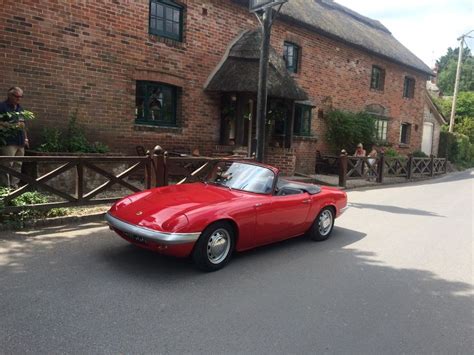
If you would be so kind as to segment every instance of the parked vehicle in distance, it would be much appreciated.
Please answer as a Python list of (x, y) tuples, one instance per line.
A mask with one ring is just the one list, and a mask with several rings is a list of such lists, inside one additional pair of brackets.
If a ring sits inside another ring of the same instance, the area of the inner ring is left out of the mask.
[(306, 234), (314, 241), (323, 241), (329, 237), (333, 229), (335, 219), (347, 208), (347, 194), (340, 189), (290, 181), (280, 177), (278, 169), (267, 165), (245, 161), (222, 160), (208, 164), (200, 181), (151, 189), (128, 196), (115, 203), (108, 212), (105, 217), (112, 230), (129, 242), (143, 248), (178, 257), (191, 257), (199, 268), (208, 271), (218, 270), (228, 263), (234, 251), (238, 252)]

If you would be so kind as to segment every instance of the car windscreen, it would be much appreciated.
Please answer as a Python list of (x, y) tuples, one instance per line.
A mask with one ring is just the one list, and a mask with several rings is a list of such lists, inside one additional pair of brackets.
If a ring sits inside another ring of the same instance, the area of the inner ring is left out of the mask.
[(237, 162), (229, 162), (218, 162), (212, 169), (205, 180), (205, 182), (227, 187), (233, 189), (256, 193), (267, 194), (272, 192), (273, 183), (275, 178), (275, 174), (270, 169), (256, 165)]

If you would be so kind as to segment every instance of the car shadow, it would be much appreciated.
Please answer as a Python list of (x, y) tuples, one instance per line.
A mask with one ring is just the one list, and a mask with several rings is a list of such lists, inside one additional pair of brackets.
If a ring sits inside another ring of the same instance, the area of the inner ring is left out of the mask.
[(445, 218), (447, 217), (428, 211), (411, 208), (404, 208), (395, 206), (385, 205), (381, 205), (362, 203), (355, 203), (351, 202), (347, 205), (352, 208), (367, 209), (371, 209), (389, 213), (398, 214), (416, 215), (425, 216)]
[[(229, 264), (218, 273), (227, 272), (232, 273), (238, 271), (239, 265), (246, 264), (250, 267), (256, 262), (268, 265), (268, 259), (272, 260), (269, 264), (280, 263), (285, 259), (293, 260), (309, 256), (311, 257), (319, 253), (325, 253), (329, 250), (335, 250), (354, 243), (364, 238), (367, 234), (335, 226), (333, 233), (329, 239), (323, 242), (314, 242), (305, 236), (301, 236), (241, 252), (235, 252)], [(184, 278), (199, 275), (209, 275), (213, 273), (205, 273), (195, 268), (191, 258), (176, 258), (162, 255), (128, 244), (111, 249), (109, 248), (101, 250), (101, 257), (117, 270), (132, 275), (137, 275), (141, 278), (151, 278), (160, 282), (170, 281), (175, 282), (177, 278)]]

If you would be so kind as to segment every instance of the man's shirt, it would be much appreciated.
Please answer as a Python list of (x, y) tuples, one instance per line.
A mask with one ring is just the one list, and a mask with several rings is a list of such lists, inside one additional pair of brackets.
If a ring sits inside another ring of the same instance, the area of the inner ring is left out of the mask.
[[(0, 103), (0, 120), (6, 122), (13, 123), (17, 123), (20, 121), (16, 118), (12, 119), (8, 117), (5, 113), (10, 112), (22, 112), (23, 108), (19, 105), (15, 108), (9, 104), (8, 100)], [(13, 145), (24, 146), (25, 142), (25, 135), (24, 130), (18, 130), (17, 132), (5, 138), (6, 145)]]

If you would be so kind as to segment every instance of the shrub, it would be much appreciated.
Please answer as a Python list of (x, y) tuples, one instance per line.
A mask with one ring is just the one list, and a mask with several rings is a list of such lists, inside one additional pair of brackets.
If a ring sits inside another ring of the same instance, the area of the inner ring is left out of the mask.
[(418, 150), (416, 152), (415, 150), (412, 154), (413, 157), (422, 158), (428, 158), (429, 156), (422, 151)]
[(392, 148), (388, 148), (387, 150), (386, 148), (384, 155), (387, 157), (399, 157), (400, 155), (396, 150)]
[(25, 221), (45, 218), (63, 216), (67, 214), (68, 210), (64, 208), (55, 208), (48, 211), (42, 210), (34, 210), (28, 207), (29, 205), (49, 203), (49, 199), (44, 195), (37, 191), (27, 192), (12, 200), (12, 206), (25, 206), (20, 211), (13, 213), (6, 213), (3, 211), (4, 205), (2, 197), (8, 194), (11, 190), (4, 187), (0, 187), (0, 222), (14, 225), (19, 227), (23, 226)]
[(69, 120), (67, 129), (64, 133), (55, 128), (44, 129), (42, 139), (44, 143), (39, 146), (38, 150), (44, 152), (59, 152), (82, 153), (106, 153), (110, 150), (107, 146), (99, 142), (92, 143), (87, 139), (83, 128), (77, 122), (77, 112), (71, 115)]
[(441, 132), (440, 136), (439, 155), (441, 157), (446, 158), (452, 162), (458, 164), (462, 166), (472, 166), (474, 163), (474, 144), (470, 142), (469, 137), (463, 134), (446, 132)]
[(327, 133), (326, 137), (328, 142), (335, 151), (341, 151), (341, 149), (345, 149), (350, 152), (356, 147), (358, 143), (363, 143), (365, 147), (371, 147), (375, 142), (375, 120), (371, 115), (364, 112), (354, 113), (345, 111), (335, 110), (329, 113), (327, 121)]

